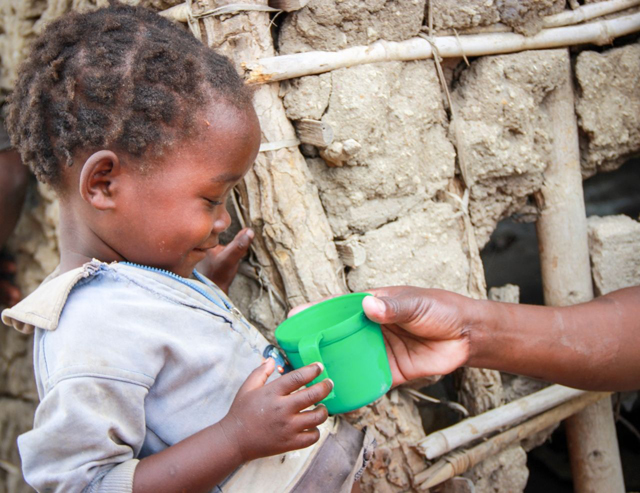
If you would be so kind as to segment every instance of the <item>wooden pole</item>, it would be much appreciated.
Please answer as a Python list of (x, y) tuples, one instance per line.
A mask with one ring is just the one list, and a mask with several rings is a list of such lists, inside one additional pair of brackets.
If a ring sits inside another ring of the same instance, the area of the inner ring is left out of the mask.
[(529, 420), (505, 431), (467, 450), (453, 453), (443, 458), (424, 471), (415, 476), (415, 480), (419, 485), (419, 490), (427, 490), (453, 477), (464, 473), (487, 458), (499, 453), (516, 442), (520, 441), (553, 425), (573, 414), (580, 411), (589, 405), (608, 397), (611, 393), (600, 393), (584, 392), (576, 397)]
[(433, 433), (418, 442), (417, 449), (424, 454), (427, 459), (433, 459), (505, 427), (518, 423), (586, 393), (587, 392), (558, 385), (553, 385), (544, 389), (468, 419), (444, 429)]
[(441, 58), (478, 56), (511, 53), (531, 50), (557, 48), (588, 43), (601, 44), (609, 44), (614, 38), (640, 31), (640, 13), (634, 13), (613, 19), (596, 21), (581, 25), (544, 29), (534, 36), (529, 37), (514, 33), (504, 33), (450, 36), (438, 36), (429, 40), (418, 37), (398, 42), (380, 40), (368, 46), (356, 46), (333, 52), (316, 51), (261, 58), (255, 61), (247, 60), (242, 65), (246, 72), (246, 78), (249, 84), (260, 84), (322, 73), (342, 68), (363, 64), (390, 61), (407, 61), (433, 58), (433, 45)]
[[(545, 172), (544, 182), (538, 201), (540, 216), (537, 225), (545, 304), (555, 306), (565, 306), (592, 300), (593, 293), (588, 250), (586, 217), (581, 176), (579, 147), (569, 52), (565, 48), (566, 74), (563, 84), (550, 94), (548, 102), (554, 140), (551, 161)], [(624, 484), (610, 399), (604, 399), (567, 420), (566, 425), (575, 491), (579, 493), (593, 492), (624, 493)]]
[[(262, 270), (272, 284), (281, 291), (286, 302), (291, 306), (347, 291), (340, 274), (343, 267), (333, 242), (333, 235), (305, 160), (297, 145), (287, 144), (297, 142), (295, 129), (286, 116), (277, 83), (260, 87), (254, 92), (254, 105), (260, 121), (263, 144), (271, 144), (274, 150), (259, 153), (254, 165), (245, 178), (241, 191), (242, 205), (246, 223), (257, 231), (253, 245)], [(203, 43), (226, 55), (237, 64), (239, 60), (255, 60), (264, 56), (273, 56), (275, 52), (270, 30), (270, 20), (267, 13), (248, 9), (231, 16), (198, 16), (202, 13), (215, 9), (223, 3), (216, 0), (190, 0), (190, 4), (195, 24), (191, 29), (199, 34)], [(253, 0), (242, 5), (259, 5), (267, 3)]]

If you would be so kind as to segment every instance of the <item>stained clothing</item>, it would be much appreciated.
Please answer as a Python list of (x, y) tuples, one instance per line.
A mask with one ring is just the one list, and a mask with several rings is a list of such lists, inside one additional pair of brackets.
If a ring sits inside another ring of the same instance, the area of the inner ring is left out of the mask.
[[(203, 277), (188, 280), (172, 274), (119, 263), (107, 264), (95, 261), (46, 281), (35, 292), (13, 308), (2, 312), (3, 321), (24, 332), (35, 331), (34, 360), (37, 387), (41, 402), (35, 414), (34, 429), (18, 438), (25, 480), (40, 492), (128, 493), (132, 491), (133, 477), (138, 460), (162, 450), (221, 420), (227, 413), (238, 390), (250, 373), (262, 363), (262, 355), (269, 342), (243, 318), (220, 289)], [(260, 459), (244, 466), (226, 481), (242, 485), (242, 475), (249, 477), (262, 467), (268, 474), (274, 491), (303, 491), (296, 487), (322, 454), (338, 436), (345, 436), (342, 426), (330, 421), (322, 428), (322, 438), (316, 446), (286, 454), (288, 464), (279, 471), (275, 458)], [(356, 474), (362, 463), (362, 435), (350, 435), (351, 449), (342, 448), (347, 466), (338, 479), (343, 482)], [(223, 483), (212, 491), (241, 491)]]

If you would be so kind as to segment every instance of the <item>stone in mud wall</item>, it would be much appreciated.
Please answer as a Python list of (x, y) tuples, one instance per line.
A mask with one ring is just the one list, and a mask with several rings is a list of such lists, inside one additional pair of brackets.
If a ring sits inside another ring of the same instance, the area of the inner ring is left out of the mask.
[(640, 153), (640, 42), (619, 48), (611, 49), (602, 53), (584, 51), (578, 55), (575, 66), (575, 73), (579, 88), (576, 104), (579, 126), (583, 133), (582, 150), (582, 168), (583, 176), (588, 177), (599, 171), (608, 171), (618, 168), (631, 156)]
[(434, 28), (439, 29), (453, 29), (462, 30), (482, 26), (487, 26), (500, 22), (511, 27), (517, 32), (527, 35), (536, 34), (542, 27), (542, 17), (562, 11), (565, 7), (565, 0), (439, 0), (432, 0), (430, 3), (433, 9)]
[(475, 486), (474, 493), (512, 493), (523, 492), (527, 483), (529, 472), (526, 466), (527, 458), (526, 452), (520, 446), (514, 446), (500, 453), (490, 457), (472, 469), (464, 475), (472, 480)]
[(462, 73), (452, 95), (456, 118), (452, 124), (458, 147), (459, 160), (470, 190), (470, 213), (479, 246), (484, 246), (499, 220), (516, 212), (526, 204), (528, 196), (540, 188), (544, 171), (549, 161), (552, 138), (549, 129), (549, 119), (544, 107), (545, 97), (558, 86), (563, 72), (563, 57), (556, 51), (550, 50), (480, 58)]
[(589, 246), (594, 283), (597, 295), (603, 295), (613, 291), (627, 287), (640, 285), (640, 222), (623, 215), (602, 217), (593, 216), (588, 219)]
[[(341, 167), (331, 167), (321, 159), (308, 159), (308, 165), (320, 192), (320, 196), (335, 236), (343, 238), (353, 232), (362, 233), (393, 220), (432, 197), (445, 186), (454, 173), (455, 151), (446, 134), (447, 119), (443, 108), (439, 84), (432, 61), (375, 63), (339, 70), (321, 77), (308, 77), (289, 87), (285, 97), (288, 115), (297, 118), (318, 118), (318, 107), (323, 111), (321, 119), (333, 128), (334, 142), (357, 143), (360, 149), (343, 162)], [(330, 83), (330, 90), (311, 91), (315, 85), (325, 89)], [(307, 94), (310, 98), (298, 97), (299, 93)]]
[(367, 232), (358, 239), (366, 252), (366, 260), (364, 264), (350, 271), (347, 277), (349, 287), (354, 291), (360, 291), (379, 286), (408, 284), (417, 286), (447, 289), (463, 294), (468, 294), (469, 262), (467, 255), (463, 248), (465, 241), (464, 225), (458, 212), (450, 204), (428, 201), (421, 210), (415, 211), (377, 229)]
[(281, 54), (320, 50), (333, 51), (356, 45), (366, 45), (381, 39), (391, 41), (401, 41), (417, 35), (422, 25), (425, 11), (425, 0), (312, 0), (306, 7), (287, 16), (283, 23), (278, 40), (278, 48)]
[[(34, 402), (3, 396), (0, 400), (0, 458), (7, 463), (0, 467), (0, 492), (13, 493), (33, 493), (32, 489), (22, 479), (20, 460), (16, 444), (17, 437), (31, 429), (34, 411), (36, 406)], [(5, 329), (2, 325), (0, 329)]]

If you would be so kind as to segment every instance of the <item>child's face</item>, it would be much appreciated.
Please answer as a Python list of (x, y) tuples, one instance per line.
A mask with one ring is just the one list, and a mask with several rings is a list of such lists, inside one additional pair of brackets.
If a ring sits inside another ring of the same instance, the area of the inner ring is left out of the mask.
[(118, 206), (120, 227), (110, 240), (111, 246), (127, 261), (162, 268), (187, 278), (197, 263), (205, 257), (207, 250), (218, 244), (218, 235), (230, 225), (230, 217), (224, 205), (234, 186), (248, 172), (256, 157), (260, 142), (260, 132), (258, 120), (253, 109), (239, 110), (229, 105), (217, 105), (198, 118), (198, 137), (177, 144), (156, 163), (152, 171), (146, 175), (138, 173), (129, 176), (130, 183), (125, 189)]

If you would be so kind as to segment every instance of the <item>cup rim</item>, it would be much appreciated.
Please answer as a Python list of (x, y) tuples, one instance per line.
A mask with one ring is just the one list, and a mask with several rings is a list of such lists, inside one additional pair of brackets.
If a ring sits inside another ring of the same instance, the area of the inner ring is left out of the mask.
[[(305, 335), (293, 335), (289, 336), (286, 332), (289, 326), (299, 320), (310, 315), (319, 310), (324, 310), (334, 302), (348, 298), (358, 298), (362, 299), (372, 294), (368, 293), (355, 292), (357, 293), (350, 293), (325, 300), (302, 311), (283, 321), (276, 329), (274, 334), (280, 346), (287, 351), (291, 351), (298, 352), (298, 344)], [(322, 347), (337, 342), (363, 329), (365, 325), (352, 324), (353, 320), (358, 318), (363, 317), (368, 324), (377, 324), (366, 317), (361, 306), (360, 309), (349, 317), (323, 331), (323, 337), (319, 347)]]

